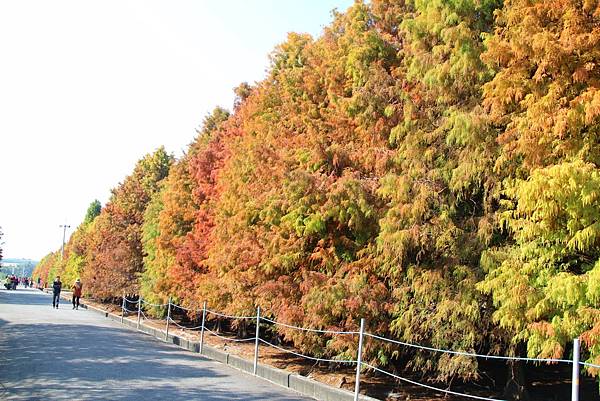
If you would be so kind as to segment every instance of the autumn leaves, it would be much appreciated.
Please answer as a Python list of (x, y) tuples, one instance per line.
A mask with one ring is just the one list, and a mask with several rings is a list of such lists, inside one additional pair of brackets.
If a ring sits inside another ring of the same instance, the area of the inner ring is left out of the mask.
[[(51, 255), (39, 264), (36, 275), (82, 275), (90, 295), (108, 299), (132, 292), (159, 304), (171, 296), (180, 305), (198, 307), (205, 299), (212, 308), (233, 314), (251, 314), (258, 304), (268, 316), (302, 327), (354, 330), (363, 316), (372, 332), (446, 349), (513, 352), (526, 343), (529, 356), (560, 357), (573, 337), (582, 335), (593, 360), (600, 352), (593, 330), (598, 330), (597, 262), (600, 256), (598, 121), (598, 17), (596, 1), (515, 1), (482, 0), (407, 2), (372, 0), (368, 5), (357, 3), (334, 20), (317, 39), (295, 33), (273, 51), (267, 78), (254, 85), (240, 85), (233, 114), (218, 108), (205, 119), (202, 130), (179, 161), (161, 149), (139, 161), (134, 170), (114, 191), (109, 203), (82, 224), (68, 243), (65, 261)], [(433, 372), (439, 380), (477, 377), (477, 362), (458, 356), (437, 361), (433, 355), (368, 343), (365, 350), (370, 363), (385, 365), (395, 359), (410, 361), (413, 368)], [(277, 333), (303, 351), (320, 356), (353, 354), (354, 343), (283, 331)]]

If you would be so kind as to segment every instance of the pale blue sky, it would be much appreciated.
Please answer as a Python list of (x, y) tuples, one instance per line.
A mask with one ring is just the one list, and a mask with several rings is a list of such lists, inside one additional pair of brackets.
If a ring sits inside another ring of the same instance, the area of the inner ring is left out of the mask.
[(115, 186), (132, 170), (136, 160), (162, 145), (177, 155), (191, 142), (203, 117), (217, 105), (232, 108), (233, 88), (243, 81), (254, 82), (261, 79), (268, 64), (268, 53), (292, 31), (318, 35), (331, 20), (331, 9), (346, 10), (353, 0), (218, 0), (175, 1), (125, 0), (94, 1), (76, 0), (11, 0), (0, 2), (0, 183), (0, 225), (3, 229), (5, 257), (23, 257), (37, 259), (61, 246), (62, 232), (58, 225), (68, 222), (74, 229), (81, 221), (89, 203), (96, 198), (104, 203)]

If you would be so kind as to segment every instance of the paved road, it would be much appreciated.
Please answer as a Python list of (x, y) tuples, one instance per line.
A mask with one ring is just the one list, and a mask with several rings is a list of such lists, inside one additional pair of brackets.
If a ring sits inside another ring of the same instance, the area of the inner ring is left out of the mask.
[(159, 400), (163, 401), (178, 400), (274, 400), (278, 401), (309, 400), (281, 387), (194, 354), (163, 343), (149, 336), (125, 329), (117, 323), (88, 310), (72, 310), (68, 303), (63, 303), (58, 310), (51, 308), (51, 296), (32, 289), (9, 291), (1, 289), (0, 297), (0, 400)]

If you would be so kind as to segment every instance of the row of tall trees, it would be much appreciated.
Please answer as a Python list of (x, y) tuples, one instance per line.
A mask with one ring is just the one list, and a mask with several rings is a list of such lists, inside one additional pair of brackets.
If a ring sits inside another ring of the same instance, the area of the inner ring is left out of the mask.
[[(184, 156), (176, 160), (161, 149), (141, 160), (100, 211), (96, 202), (68, 243), (64, 259), (50, 253), (39, 265), (36, 273), (47, 278), (59, 273), (83, 276), (89, 295), (106, 299), (130, 292), (155, 302), (164, 302), (169, 296), (184, 306), (197, 307), (205, 300), (214, 308), (233, 314), (251, 314), (259, 304), (266, 314), (288, 324), (321, 329), (356, 330), (361, 317), (366, 318), (369, 331), (407, 341), (449, 349), (541, 357), (565, 357), (571, 340), (579, 335), (585, 343), (584, 355), (593, 363), (600, 363), (600, 124), (600, 6), (597, 0), (406, 0), (373, 0), (367, 4), (360, 1), (334, 19), (319, 38), (293, 33), (273, 50), (267, 77), (254, 85), (240, 84), (232, 113), (218, 107), (208, 116)], [(400, 359), (416, 370), (433, 373), (438, 380), (478, 378), (477, 360), (456, 355), (441, 355), (392, 347), (375, 341), (366, 343), (369, 362), (384, 366)], [(303, 351), (320, 356), (354, 358), (356, 343), (352, 338), (330, 338), (281, 328), (277, 334)]]

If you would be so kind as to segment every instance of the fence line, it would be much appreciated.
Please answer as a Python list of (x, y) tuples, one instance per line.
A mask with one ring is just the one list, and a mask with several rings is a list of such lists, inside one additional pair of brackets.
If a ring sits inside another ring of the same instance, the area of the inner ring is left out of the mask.
[(146, 301), (143, 299), (142, 298), (141, 302), (147, 305), (149, 305), (153, 307), (163, 307), (169, 305), (167, 304), (158, 304), (150, 303)]
[(586, 362), (579, 362), (579, 364), (584, 366), (593, 368), (600, 369), (600, 365), (590, 363)]
[(176, 321), (169, 317), (170, 321), (178, 327), (185, 330), (196, 330), (201, 328), (202, 326), (202, 325), (191, 327), (189, 327), (183, 326), (177, 323)]
[[(354, 395), (354, 399), (358, 400), (360, 384), (360, 373), (362, 366), (401, 381), (442, 393), (455, 395), (473, 399), (488, 401), (504, 401), (502, 400), (461, 393), (424, 384), (391, 373), (362, 361), (362, 349), (361, 344), (364, 336), (406, 347), (435, 352), (487, 359), (506, 360), (514, 360), (538, 363), (571, 363), (573, 367), (572, 394), (571, 401), (578, 401), (579, 365), (600, 369), (600, 365), (579, 361), (579, 339), (574, 339), (574, 347), (573, 360), (549, 358), (537, 358), (515, 357), (496, 355), (485, 355), (472, 352), (450, 350), (420, 345), (387, 338), (364, 331), (364, 319), (361, 319), (361, 331), (338, 331), (322, 329), (316, 329), (300, 327), (279, 322), (261, 316), (259, 307), (255, 316), (239, 316), (226, 314), (207, 309), (205, 301), (203, 309), (194, 310), (170, 303), (166, 304), (155, 304), (149, 303), (140, 298), (135, 302), (129, 300), (123, 295), (122, 312), (138, 313), (148, 320), (141, 308), (141, 304), (157, 307), (168, 306), (169, 313), (166, 318), (165, 339), (168, 340), (169, 323), (173, 323), (181, 329), (195, 330), (200, 328), (200, 352), (202, 352), (204, 333), (205, 331), (217, 337), (227, 341), (238, 342), (255, 341), (254, 370), (255, 375), (258, 360), (259, 348), (260, 343), (290, 354), (313, 361), (321, 362), (356, 365), (356, 379)], [(274, 325), (307, 332), (312, 332), (330, 335), (359, 335), (359, 346), (356, 360), (346, 360), (319, 358), (306, 355), (289, 350), (271, 343), (260, 337), (259, 330), (261, 320)], [(235, 319), (256, 319), (256, 333), (254, 337), (242, 339), (225, 337), (207, 328), (205, 324), (205, 318), (207, 313), (226, 318)], [(194, 327), (184, 327), (170, 317), (171, 307), (194, 312), (202, 312), (202, 324)], [(126, 301), (139, 305), (139, 311), (132, 311), (124, 307)]]
[[(206, 309), (206, 312), (209, 313), (222, 317), (226, 318), (235, 319), (254, 319), (257, 317), (255, 316), (248, 316), (230, 315), (218, 312), (212, 310)], [(170, 304), (174, 307), (178, 309), (184, 310), (188, 312), (194, 312), (198, 313), (203, 311), (203, 309), (192, 308), (188, 308), (178, 305), (174, 304)]]
[(143, 310), (140, 310), (141, 315), (143, 316), (145, 320), (151, 320), (144, 314)]
[(267, 318), (261, 317), (261, 321), (262, 320), (281, 326), (298, 330), (310, 332), (314, 332), (328, 334), (341, 334), (339, 335), (346, 334), (360, 334), (356, 331), (338, 331), (319, 329), (304, 328), (283, 323), (272, 320)]
[(188, 312), (200, 312), (203, 310), (201, 309), (192, 309), (181, 306), (179, 305), (173, 304), (171, 305), (178, 309), (184, 310)]
[(358, 362), (355, 360), (346, 360), (328, 359), (313, 357), (298, 353), (275, 345), (263, 339), (259, 338), (258, 340), (263, 343), (277, 349), (282, 351), (288, 353), (307, 359), (315, 361), (321, 362), (342, 363), (355, 364)]
[(248, 338), (244, 339), (239, 339), (231, 338), (220, 335), (217, 333), (205, 327), (204, 326), (204, 330), (210, 333), (215, 336), (224, 340), (235, 342), (239, 342), (254, 341), (256, 340), (255, 337)]
[(513, 360), (532, 362), (562, 363), (572, 363), (571, 360), (548, 358), (539, 358), (517, 357), (488, 355), (459, 351), (448, 350), (423, 346), (416, 344), (408, 343), (379, 336), (366, 332), (365, 331), (365, 336), (409, 347), (430, 351), (450, 354), (483, 358), (488, 359)]
[(252, 316), (243, 316), (229, 315), (210, 310), (211, 309), (206, 309), (206, 313), (214, 314), (214, 315), (226, 318), (235, 319), (255, 319), (256, 317), (256, 315)]
[(367, 363), (362, 363), (367, 367), (381, 373), (395, 378), (402, 381), (432, 390), (449, 394), (465, 397), (481, 400), (488, 401), (505, 401), (502, 400), (484, 397), (466, 394), (444, 389), (439, 388), (421, 383), (405, 378), (383, 370), (371, 365)]

